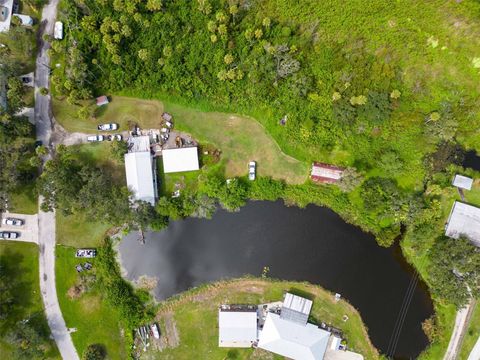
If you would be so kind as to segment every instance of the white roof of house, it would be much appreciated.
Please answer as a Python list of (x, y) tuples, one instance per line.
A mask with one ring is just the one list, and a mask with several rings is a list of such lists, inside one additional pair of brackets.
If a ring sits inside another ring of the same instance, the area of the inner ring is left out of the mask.
[(319, 360), (323, 359), (327, 348), (330, 332), (323, 330), (312, 324), (301, 325), (301, 324), (280, 318), (280, 316), (274, 313), (268, 313), (263, 329), (259, 336), (258, 347), (271, 352), (296, 360)]
[(465, 189), (466, 190), (471, 190), (473, 182), (473, 179), (462, 175), (456, 174), (453, 181), (453, 185), (459, 188)]
[(311, 300), (289, 293), (286, 293), (284, 301), (282, 306), (280, 318), (294, 321), (299, 323), (306, 324), (313, 304)]
[(18, 17), (21, 21), (22, 25), (27, 26), (31, 26), (33, 25), (33, 21), (32, 17), (28, 16), (29, 15), (19, 14), (13, 14), (13, 16)]
[(156, 194), (153, 176), (152, 163), (152, 157), (149, 151), (145, 152), (132, 152), (125, 154), (125, 167), (127, 183), (128, 188), (132, 191), (136, 200), (142, 200), (150, 203), (154, 206), (155, 202), (155, 194)]
[(197, 147), (186, 147), (188, 148), (169, 149), (165, 149), (162, 151), (163, 165), (164, 173), (170, 173), (199, 170), (198, 152)]
[(220, 308), (219, 313), (219, 347), (251, 347), (252, 343), (256, 341), (258, 336), (257, 325), (257, 310), (249, 311), (222, 311)]
[(5, 21), (0, 21), (0, 32), (8, 32), (10, 28), (12, 13), (13, 4), (14, 0), (6, 0), (1, 3), (0, 4), (1, 7), (5, 7), (7, 12), (6, 13), (6, 17)]
[(468, 237), (475, 245), (480, 247), (480, 208), (467, 204), (456, 201), (453, 206), (447, 223), (445, 235), (457, 239), (462, 235)]

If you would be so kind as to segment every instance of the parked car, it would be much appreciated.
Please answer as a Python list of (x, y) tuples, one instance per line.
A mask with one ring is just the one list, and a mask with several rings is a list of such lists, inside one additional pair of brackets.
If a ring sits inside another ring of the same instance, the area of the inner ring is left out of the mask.
[(92, 135), (87, 137), (87, 141), (92, 142), (99, 142), (104, 141), (104, 136), (102, 135)]
[(21, 226), (25, 223), (24, 222), (22, 219), (14, 218), (4, 218), (2, 221), (2, 222), (4, 225), (15, 226)]
[(122, 140), (122, 135), (120, 134), (115, 134), (111, 135), (107, 135), (109, 136), (107, 137), (109, 141), (115, 141), (113, 140), (120, 141)]
[(96, 255), (96, 250), (94, 249), (77, 249), (76, 254), (75, 256), (79, 258), (94, 258)]
[(1, 232), (0, 233), (0, 239), (4, 239), (8, 240), (11, 239), (15, 239), (19, 237), (19, 233), (15, 232), (5, 231)]
[(99, 124), (97, 127), (98, 130), (101, 131), (113, 131), (118, 129), (118, 124), (114, 123), (108, 123), (106, 124)]
[(248, 176), (250, 181), (251, 181), (255, 180), (256, 176), (256, 162), (254, 161), (250, 161), (249, 164), (249, 174)]

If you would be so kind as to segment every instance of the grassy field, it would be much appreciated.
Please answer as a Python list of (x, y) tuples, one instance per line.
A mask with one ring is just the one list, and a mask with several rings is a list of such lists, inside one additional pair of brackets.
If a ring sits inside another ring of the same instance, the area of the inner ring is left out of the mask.
[(221, 150), (227, 177), (242, 176), (246, 174), (248, 161), (253, 160), (257, 161), (259, 176), (269, 176), (295, 184), (302, 183), (306, 180), (308, 172), (308, 165), (284, 154), (276, 142), (257, 121), (249, 118), (235, 115), (215, 112), (204, 112), (171, 103), (164, 104), (159, 101), (142, 100), (128, 97), (113, 96), (111, 103), (99, 109), (97, 120), (82, 120), (74, 115), (80, 107), (71, 105), (64, 101), (54, 100), (54, 113), (57, 120), (69, 131), (90, 132), (95, 132), (97, 123), (115, 122), (119, 124), (121, 130), (128, 130), (134, 122), (145, 128), (159, 128), (161, 118), (164, 108), (174, 116), (175, 125), (181, 130), (189, 133), (201, 142), (212, 144)]
[[(127, 358), (124, 342), (124, 334), (119, 322), (117, 311), (107, 304), (103, 299), (101, 289), (94, 288), (75, 299), (71, 299), (67, 293), (70, 288), (78, 283), (80, 278), (75, 269), (75, 265), (80, 263), (74, 255), (75, 249), (71, 247), (61, 246), (57, 246), (56, 251), (57, 260), (56, 263), (56, 274), (57, 292), (60, 305), (67, 327), (73, 327), (78, 328), (76, 332), (72, 334), (72, 339), (79, 354), (81, 355), (89, 344), (99, 344), (104, 346), (109, 359), (123, 359)], [(95, 265), (95, 259), (90, 261), (94, 267), (90, 272), (94, 273)]]
[(467, 360), (470, 353), (478, 339), (480, 335), (480, 304), (477, 302), (468, 328), (462, 343), (461, 351), (458, 357), (459, 360)]
[[(225, 282), (221, 282), (203, 286), (197, 289), (182, 294), (178, 297), (163, 303), (157, 316), (161, 329), (165, 333), (165, 319), (172, 317), (179, 334), (179, 347), (165, 349), (161, 352), (150, 352), (146, 358), (153, 359), (190, 359), (194, 353), (197, 359), (222, 359), (231, 358), (240, 359), (259, 358), (258, 350), (248, 349), (231, 349), (218, 347), (218, 306), (223, 303), (248, 303), (257, 304), (276, 301), (281, 301), (285, 291), (291, 291), (310, 298), (314, 301), (311, 316), (311, 320), (328, 322), (342, 329), (347, 337), (349, 346), (356, 351), (362, 353), (366, 359), (379, 359), (378, 353), (368, 339), (367, 332), (357, 311), (349, 304), (343, 300), (335, 304), (333, 295), (317, 286), (302, 283), (264, 280), (247, 278)], [(346, 314), (350, 318), (344, 323), (342, 318)]]
[(65, 216), (58, 212), (56, 213), (56, 240), (58, 244), (76, 247), (96, 247), (104, 237), (105, 233), (111, 228), (111, 225), (103, 223), (99, 221), (93, 221), (92, 219), (88, 219), (82, 214), (77, 214), (69, 216)]
[(32, 183), (27, 185), (23, 186), (10, 194), (10, 198), (9, 211), (17, 213), (30, 214), (34, 214), (38, 212), (38, 196), (35, 183)]
[[(47, 323), (43, 311), (43, 303), (40, 295), (38, 265), (38, 248), (36, 244), (0, 241), (0, 262), (2, 266), (1, 272), (4, 271), (7, 277), (14, 279), (13, 283), (12, 294), (15, 299), (15, 305), (10, 316), (3, 320), (0, 320), (0, 352), (2, 359), (8, 359), (13, 358), (12, 349), (3, 338), (7, 330), (11, 328), (17, 322), (26, 319), (30, 319), (35, 324), (45, 333), (47, 338), (49, 332)], [(60, 356), (53, 341), (49, 341), (45, 343), (47, 350), (46, 354), (49, 359), (60, 359)]]

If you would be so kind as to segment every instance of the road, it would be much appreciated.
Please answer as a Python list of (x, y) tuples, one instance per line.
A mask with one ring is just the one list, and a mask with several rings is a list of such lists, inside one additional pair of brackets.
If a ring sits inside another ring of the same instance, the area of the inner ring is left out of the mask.
[(480, 337), (479, 337), (467, 360), (479, 360), (480, 358)]
[(459, 310), (457, 313), (454, 327), (447, 350), (444, 356), (443, 360), (454, 360), (456, 359), (461, 346), (464, 335), (467, 329), (473, 308), (473, 301), (470, 301), (467, 306)]
[[(41, 212), (40, 205), (43, 198), (39, 198), (38, 225), (38, 240), (40, 251), (39, 271), (40, 275), (40, 287), (48, 323), (53, 337), (63, 359), (68, 360), (75, 360), (79, 358), (64, 320), (58, 302), (55, 279), (55, 212)], [(36, 61), (35, 82), (35, 121), (37, 138), (52, 151), (51, 144), (51, 138), (55, 123), (51, 108), (50, 95), (42, 96), (39, 91), (42, 87), (49, 88), (50, 62), (47, 52), (49, 45), (42, 40), (41, 47)], [(45, 33), (53, 36), (53, 31), (59, 0), (51, 0), (43, 9), (39, 35), (41, 39)]]

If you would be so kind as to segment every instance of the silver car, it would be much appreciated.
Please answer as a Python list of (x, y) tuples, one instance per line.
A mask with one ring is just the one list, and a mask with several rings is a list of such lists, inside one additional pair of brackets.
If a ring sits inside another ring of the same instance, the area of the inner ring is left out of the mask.
[(22, 219), (14, 218), (4, 218), (2, 221), (2, 222), (4, 225), (15, 226), (21, 226), (25, 223), (24, 222)]
[(0, 239), (10, 240), (11, 239), (15, 239), (19, 237), (19, 233), (15, 232), (5, 231), (1, 232), (0, 233)]

